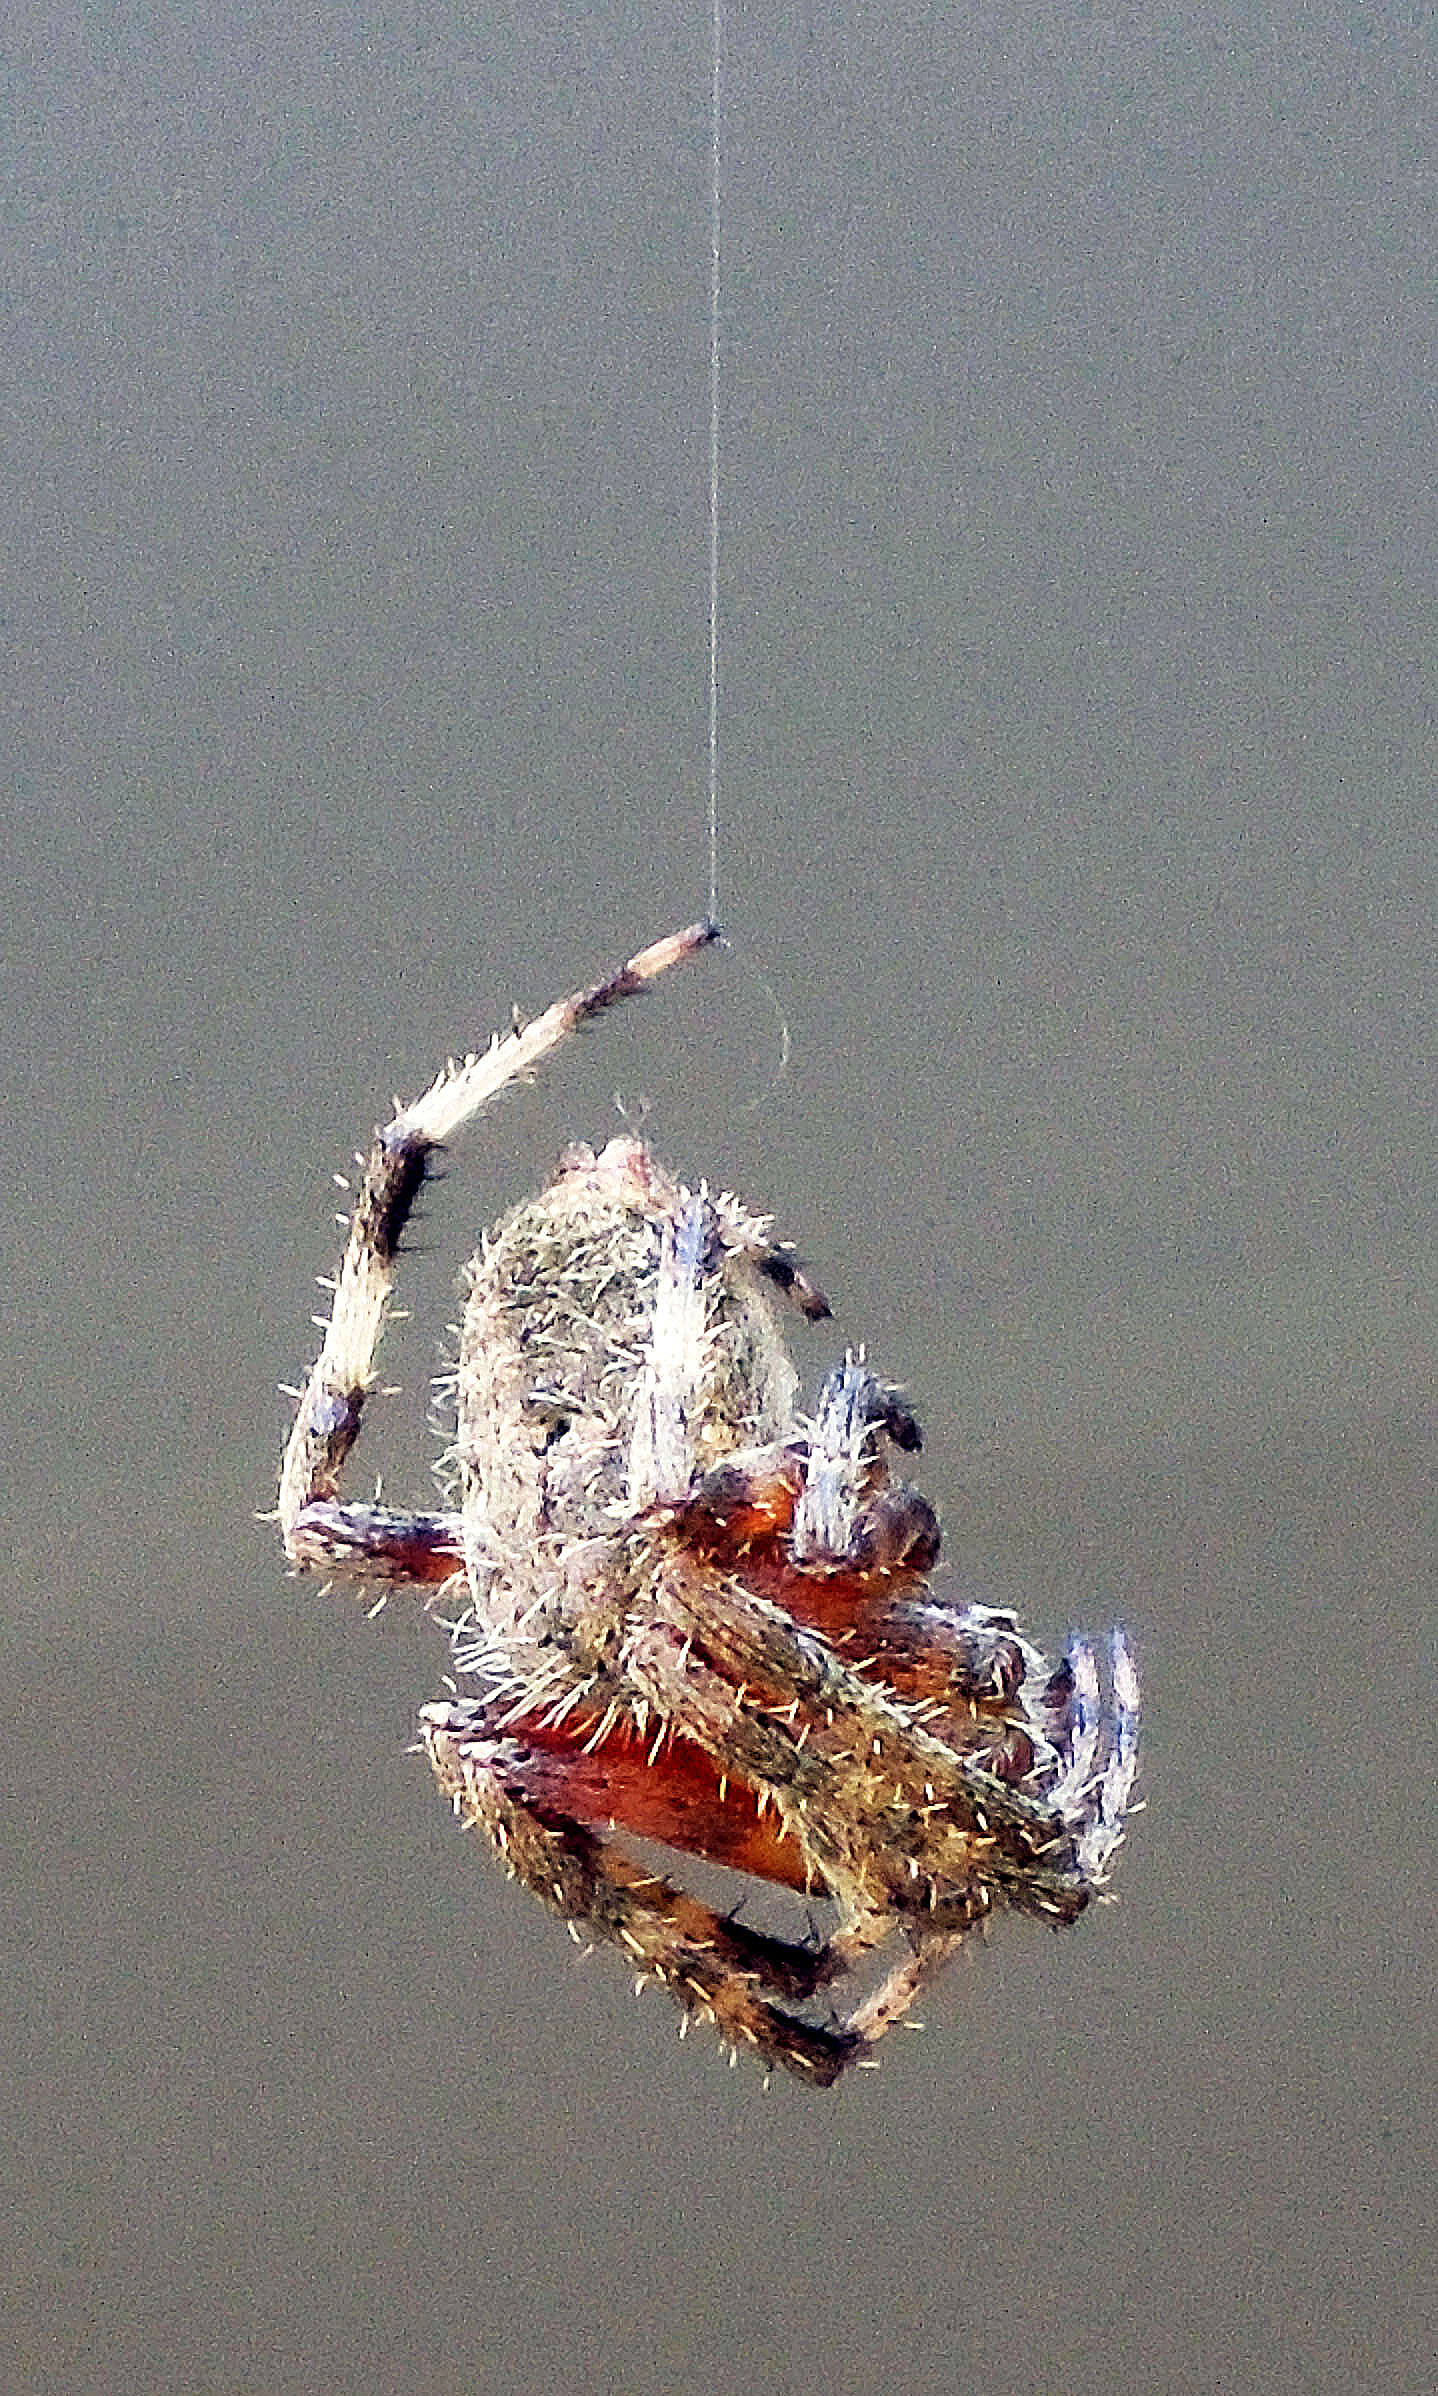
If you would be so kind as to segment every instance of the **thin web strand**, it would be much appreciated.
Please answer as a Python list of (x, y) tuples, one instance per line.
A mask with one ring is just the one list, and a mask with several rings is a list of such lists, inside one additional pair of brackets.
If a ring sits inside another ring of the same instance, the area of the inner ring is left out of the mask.
[(719, 640), (721, 198), (722, 132), (722, 0), (712, 0), (711, 22), (710, 155), (710, 220), (711, 244), (709, 356), (708, 755), (709, 921), (718, 923)]

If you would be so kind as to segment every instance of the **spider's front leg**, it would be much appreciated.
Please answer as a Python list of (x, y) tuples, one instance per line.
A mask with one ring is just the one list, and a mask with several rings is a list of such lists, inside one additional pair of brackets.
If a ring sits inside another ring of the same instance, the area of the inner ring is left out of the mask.
[(774, 1995), (802, 2003), (831, 1975), (832, 1961), (825, 1951), (773, 1938), (724, 1916), (633, 1860), (578, 1811), (603, 1817), (623, 1804), (625, 1788), (638, 1795), (640, 1829), (667, 1835), (656, 1793), (668, 1767), (647, 1765), (642, 1749), (632, 1772), (577, 1744), (575, 1733), (544, 1746), (508, 1731), (496, 1736), (482, 1707), (462, 1702), (432, 1704), (422, 1711), (422, 1733), (432, 1766), (462, 1822), (484, 1830), (514, 1876), (582, 1932), (617, 1945), (640, 1977), (664, 1985), (688, 2017), (708, 2021), (734, 2050), (745, 2048), (815, 2085), (828, 2086), (867, 2052), (867, 2039), (852, 2030), (814, 2026), (769, 2000)]
[(372, 1580), (444, 1581), (462, 1564), (458, 1519), (446, 1514), (405, 1514), (338, 1501), (343, 1464), (357, 1440), (393, 1289), (396, 1255), (434, 1158), (475, 1114), (509, 1082), (527, 1075), (570, 1034), (719, 937), (716, 926), (704, 922), (652, 944), (603, 981), (554, 1003), (532, 1023), (492, 1042), (487, 1052), (447, 1065), (430, 1088), (378, 1132), (365, 1162), (319, 1357), (305, 1382), (282, 1463), (277, 1513), (287, 1554), (297, 1568)]

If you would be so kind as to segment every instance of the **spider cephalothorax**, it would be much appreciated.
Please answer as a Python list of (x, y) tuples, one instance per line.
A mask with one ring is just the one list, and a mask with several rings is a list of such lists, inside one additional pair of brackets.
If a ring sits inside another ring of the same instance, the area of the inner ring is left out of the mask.
[[(918, 1425), (899, 1395), (851, 1352), (802, 1415), (778, 1309), (825, 1317), (828, 1305), (767, 1225), (732, 1198), (684, 1188), (631, 1136), (568, 1152), (548, 1188), (504, 1217), (469, 1266), (443, 1509), (415, 1514), (340, 1499), (339, 1480), (370, 1388), (400, 1240), (430, 1160), (486, 1100), (579, 1026), (714, 939), (704, 924), (648, 947), (617, 974), (455, 1066), (376, 1136), (357, 1196), (321, 1354), (302, 1393), (282, 1469), (278, 1518), (294, 1566), (375, 1585), (458, 1591), (451, 1664), (456, 1696), (423, 1709), (423, 1740), (460, 1817), (484, 1828), (514, 1873), (585, 1933), (608, 1940), (730, 2043), (826, 2086), (871, 2050), (967, 1932), (1000, 1902), (1066, 1924), (1096, 1895), (1121, 1837), (1136, 1765), (1137, 1687), (1130, 1654), (1115, 1632), (1107, 1703), (1092, 1650), (1079, 1640), (1052, 1666), (1002, 1610), (945, 1603), (928, 1585), (940, 1538), (929, 1502), (890, 1474), (887, 1451), (918, 1449)], [(830, 1902), (829, 1935), (791, 1941), (722, 1914), (624, 1848), (626, 1833)], [(890, 1946), (898, 1953), (876, 1985), (855, 1996), (862, 1963)]]

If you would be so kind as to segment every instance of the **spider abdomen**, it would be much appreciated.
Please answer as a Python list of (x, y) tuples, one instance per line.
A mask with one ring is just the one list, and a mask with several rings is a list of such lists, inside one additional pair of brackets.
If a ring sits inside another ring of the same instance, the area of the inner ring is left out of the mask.
[[(462, 1510), (483, 1520), (487, 1536), (522, 1551), (538, 1540), (607, 1536), (620, 1518), (662, 1491), (635, 1485), (636, 1453), (643, 1481), (644, 1422), (654, 1403), (683, 1412), (695, 1462), (702, 1470), (735, 1450), (781, 1437), (790, 1425), (796, 1377), (781, 1340), (765, 1280), (744, 1249), (724, 1236), (739, 1214), (733, 1203), (686, 1191), (634, 1139), (613, 1140), (597, 1159), (587, 1148), (570, 1150), (550, 1186), (506, 1215), (469, 1265), (457, 1379), (455, 1465)], [(687, 1326), (677, 1337), (660, 1300), (666, 1232), (686, 1217), (701, 1215), (707, 1231)]]

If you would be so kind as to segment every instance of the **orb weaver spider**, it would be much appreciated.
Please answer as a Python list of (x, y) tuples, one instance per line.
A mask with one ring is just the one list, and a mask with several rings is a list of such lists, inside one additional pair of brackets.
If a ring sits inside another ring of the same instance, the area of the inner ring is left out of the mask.
[[(683, 1185), (631, 1134), (567, 1151), (548, 1187), (506, 1213), (468, 1265), (442, 1507), (414, 1512), (340, 1496), (342, 1470), (360, 1431), (404, 1232), (430, 1167), (466, 1122), (566, 1038), (718, 938), (707, 922), (651, 944), (613, 974), (445, 1070), (375, 1136), (359, 1182), (320, 1354), (304, 1385), (283, 1462), (277, 1515), (290, 1564), (374, 1592), (410, 1587), (450, 1614), (452, 1696), (422, 1709), (422, 1744), (459, 1817), (485, 1832), (513, 1874), (589, 1938), (607, 1941), (731, 2046), (825, 2087), (863, 2061), (957, 1947), (997, 1906), (1071, 1924), (1103, 1887), (1130, 1808), (1137, 1764), (1137, 1678), (1123, 1634), (1113, 1633), (1106, 1695), (1093, 1649), (1081, 1638), (1050, 1663), (1005, 1610), (947, 1601), (930, 1583), (941, 1543), (935, 1510), (889, 1463), (921, 1445), (908, 1403), (852, 1349), (801, 1412), (780, 1309), (824, 1319), (829, 1304), (766, 1219), (730, 1195)], [(829, 1903), (828, 1934), (788, 1938), (744, 1924), (672, 1879), (627, 1841), (652, 1843)]]

